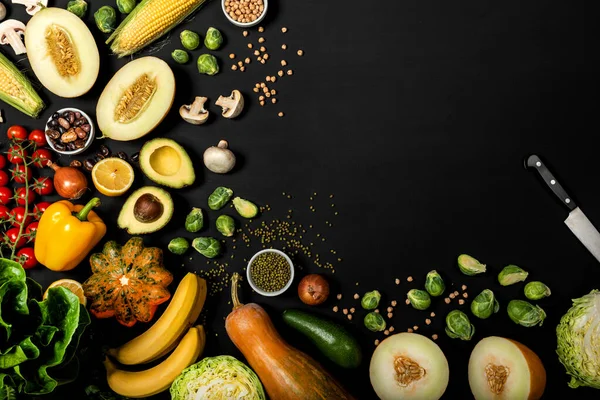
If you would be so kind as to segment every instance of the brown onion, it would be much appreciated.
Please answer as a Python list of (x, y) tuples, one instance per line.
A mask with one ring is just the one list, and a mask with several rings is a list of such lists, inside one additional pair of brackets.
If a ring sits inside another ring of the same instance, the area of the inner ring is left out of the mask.
[(308, 305), (319, 305), (326, 301), (329, 295), (329, 285), (325, 278), (318, 274), (309, 274), (301, 280), (298, 286), (298, 295), (302, 302)]
[(78, 199), (84, 194), (88, 187), (88, 183), (85, 175), (79, 169), (72, 167), (61, 167), (54, 163), (50, 162), (48, 165), (55, 171), (54, 180), (54, 186), (57, 193), (64, 198), (73, 200)]

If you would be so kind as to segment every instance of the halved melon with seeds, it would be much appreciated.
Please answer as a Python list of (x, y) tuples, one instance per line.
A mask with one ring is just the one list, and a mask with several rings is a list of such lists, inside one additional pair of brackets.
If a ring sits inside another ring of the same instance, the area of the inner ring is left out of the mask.
[(476, 400), (535, 400), (541, 398), (546, 384), (546, 373), (540, 358), (531, 350), (521, 343), (505, 338), (492, 336), (483, 339), (476, 345), (471, 354), (468, 367), (469, 384), (473, 395)]
[(99, 55), (95, 40), (85, 23), (72, 13), (63, 9), (52, 8), (44, 8), (35, 14), (28, 23), (25, 32), (25, 43), (29, 60), (32, 68), (39, 81), (50, 91), (60, 97), (71, 98), (81, 96), (90, 90), (96, 81), (99, 71)]
[(175, 93), (175, 79), (172, 71), (166, 62), (156, 57), (148, 56), (130, 62), (120, 69), (109, 82), (103, 91), (97, 103), (96, 113), (99, 128), (104, 136), (116, 140), (124, 141), (133, 140), (141, 137), (153, 130), (164, 118), (172, 106)]

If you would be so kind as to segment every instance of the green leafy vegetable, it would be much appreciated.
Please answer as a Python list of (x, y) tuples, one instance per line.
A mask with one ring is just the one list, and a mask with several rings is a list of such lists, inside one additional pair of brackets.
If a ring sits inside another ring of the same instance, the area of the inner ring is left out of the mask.
[(217, 187), (209, 197), (208, 200), (208, 205), (211, 210), (218, 210), (225, 206), (226, 203), (230, 200), (233, 195), (233, 190), (225, 187)]
[(377, 308), (378, 307), (381, 296), (380, 292), (376, 290), (374, 290), (364, 294), (363, 298), (361, 300), (361, 305), (364, 309), (369, 310), (373, 310)]
[(508, 305), (507, 310), (509, 316), (513, 322), (525, 327), (532, 327), (537, 325), (542, 326), (543, 322), (546, 317), (546, 314), (542, 308), (538, 306), (522, 300), (511, 300)]
[(217, 256), (221, 253), (221, 245), (219, 241), (211, 237), (201, 237), (195, 238), (192, 242), (192, 247), (196, 250), (201, 254), (208, 258), (213, 258)]
[(572, 389), (583, 386), (600, 389), (600, 290), (592, 290), (589, 294), (573, 300), (573, 305), (561, 319), (556, 331), (558, 344), (557, 349), (559, 360), (563, 365), (571, 378), (569, 385)]

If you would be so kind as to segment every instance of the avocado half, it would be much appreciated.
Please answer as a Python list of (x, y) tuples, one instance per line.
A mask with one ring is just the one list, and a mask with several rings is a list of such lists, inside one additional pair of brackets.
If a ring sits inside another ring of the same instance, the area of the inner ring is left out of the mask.
[(195, 174), (192, 162), (189, 156), (183, 147), (173, 140), (166, 138), (156, 138), (145, 143), (140, 150), (139, 159), (139, 164), (141, 169), (147, 177), (158, 184), (174, 188), (181, 188), (191, 185), (195, 180)]
[[(150, 186), (145, 186), (132, 193), (126, 201), (123, 206), (118, 217), (117, 223), (120, 228), (127, 229), (128, 233), (133, 235), (138, 234), (145, 234), (155, 232), (164, 227), (171, 219), (173, 214), (174, 208), (172, 199), (169, 193), (162, 188)], [(160, 203), (162, 210), (159, 216), (150, 222), (143, 222), (137, 217), (135, 208), (137, 200), (144, 195), (150, 195), (154, 200)]]

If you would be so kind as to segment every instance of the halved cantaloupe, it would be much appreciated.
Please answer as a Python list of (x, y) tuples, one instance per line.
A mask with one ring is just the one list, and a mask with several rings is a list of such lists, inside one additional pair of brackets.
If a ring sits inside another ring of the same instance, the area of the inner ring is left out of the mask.
[(520, 343), (506, 338), (492, 336), (483, 339), (476, 345), (471, 354), (468, 367), (468, 373), (470, 388), (476, 400), (535, 400), (541, 398), (546, 384), (546, 372), (540, 359), (532, 350)]
[(42, 9), (31, 18), (26, 27), (25, 36), (25, 43), (29, 60), (33, 71), (43, 86), (59, 97), (71, 98), (81, 96), (90, 90), (98, 77), (99, 69), (99, 53), (94, 38), (85, 23), (72, 13), (63, 9), (50, 7)]
[(156, 57), (148, 56), (130, 62), (120, 69), (111, 79), (103, 91), (97, 103), (96, 114), (99, 129), (105, 137), (121, 141), (133, 140), (141, 137), (153, 130), (164, 118), (172, 106), (175, 94), (175, 80), (173, 72), (166, 62)]

